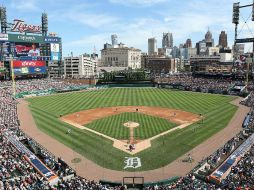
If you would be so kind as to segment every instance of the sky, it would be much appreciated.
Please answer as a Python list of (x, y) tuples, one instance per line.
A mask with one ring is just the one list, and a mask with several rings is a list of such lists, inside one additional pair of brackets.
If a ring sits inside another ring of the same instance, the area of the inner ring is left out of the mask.
[[(118, 38), (118, 42), (122, 42), (129, 47), (134, 47), (142, 50), (142, 52), (147, 52), (148, 38), (153, 37), (157, 38), (158, 47), (161, 47), (162, 36), (163, 32), (173, 32), (174, 45), (178, 46), (181, 43), (185, 43), (187, 38), (191, 38), (193, 45), (204, 38), (205, 34), (209, 28), (217, 45), (220, 32), (223, 30), (227, 31), (229, 45), (232, 46), (234, 39), (234, 26), (232, 23), (232, 6), (235, 0), (132, 0), (0, 0), (0, 4), (6, 6), (8, 23), (15, 19), (21, 19), (30, 24), (40, 25), (41, 19), (41, 12), (47, 12), (49, 21), (49, 32), (55, 32), (62, 38), (63, 46), (63, 55), (67, 57), (72, 51), (75, 56), (84, 53), (93, 53), (95, 49), (98, 54), (106, 42), (111, 43), (111, 34), (117, 34)], [(250, 37), (254, 37), (254, 22), (248, 21), (246, 26), (244, 23), (251, 13), (251, 8), (241, 9), (239, 29), (239, 38)], [(243, 5), (252, 3), (252, 0), (237, 0)], [(249, 44), (244, 51), (251, 51), (252, 49)]]

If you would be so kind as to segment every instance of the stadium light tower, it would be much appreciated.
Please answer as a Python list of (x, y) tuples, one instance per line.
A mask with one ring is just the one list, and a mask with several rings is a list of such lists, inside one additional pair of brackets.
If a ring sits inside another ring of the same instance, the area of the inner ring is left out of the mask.
[(254, 0), (253, 0), (252, 9), (252, 21), (254, 21)]
[[(248, 25), (247, 22), (248, 21), (250, 17), (246, 20), (244, 18), (244, 24), (246, 24), (249, 30), (253, 37), (251, 38), (246, 38), (238, 39), (238, 27), (239, 21), (240, 9), (248, 7), (252, 7), (252, 11), (250, 16), (252, 16), (251, 19), (253, 22), (254, 20), (254, 0), (252, 4), (244, 5), (240, 5), (240, 2), (234, 3), (233, 4), (233, 12), (232, 23), (235, 24), (235, 32), (234, 49), (234, 63), (237, 59), (236, 48), (236, 44), (239, 43), (251, 43), (253, 44), (253, 48), (252, 52), (253, 52), (252, 62), (254, 63), (254, 38), (253, 34)], [(246, 85), (248, 84), (249, 72), (249, 63), (247, 63), (248, 65), (247, 64), (246, 81)], [(252, 73), (254, 68), (252, 63), (252, 65)], [(242, 31), (241, 29), (240, 33)]]
[(0, 17), (1, 29), (1, 33), (6, 33), (7, 31), (7, 20), (6, 11), (6, 7), (0, 7)]
[(47, 36), (48, 28), (48, 17), (46, 13), (42, 13), (42, 18), (41, 16), (42, 24), (42, 34), (43, 36)]
[(237, 29), (239, 22), (239, 13), (240, 11), (239, 10), (240, 2), (236, 3), (234, 3), (233, 6), (233, 14), (232, 23), (235, 24), (235, 42), (237, 38)]

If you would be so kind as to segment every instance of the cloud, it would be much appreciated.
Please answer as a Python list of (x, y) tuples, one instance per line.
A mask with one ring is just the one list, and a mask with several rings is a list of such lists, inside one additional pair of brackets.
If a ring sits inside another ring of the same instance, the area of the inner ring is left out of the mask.
[(70, 12), (64, 15), (70, 20), (78, 22), (83, 24), (94, 28), (98, 28), (102, 27), (106, 25), (110, 25), (117, 21), (118, 19), (115, 17), (105, 14), (97, 14), (76, 12), (75, 14), (72, 12)]
[(108, 0), (112, 3), (119, 4), (126, 6), (150, 6), (160, 3), (168, 1), (169, 0)]
[(12, 0), (11, 3), (11, 7), (18, 10), (23, 12), (30, 11), (38, 11), (39, 9), (39, 8), (37, 4), (38, 1), (34, 0)]
[(118, 18), (110, 15), (106, 13), (96, 12), (91, 12), (93, 6), (96, 6), (92, 4), (89, 5), (85, 4), (79, 4), (81, 5), (69, 7), (68, 9), (57, 10), (49, 14), (49, 18), (59, 22), (66, 22), (67, 20), (72, 21), (69, 23), (77, 23), (94, 28), (98, 29), (102, 27), (109, 26), (115, 23), (120, 19)]

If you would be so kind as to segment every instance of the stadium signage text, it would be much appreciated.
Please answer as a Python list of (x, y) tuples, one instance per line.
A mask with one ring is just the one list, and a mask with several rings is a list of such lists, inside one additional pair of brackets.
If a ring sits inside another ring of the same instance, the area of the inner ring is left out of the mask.
[(28, 41), (34, 41), (35, 39), (35, 37), (31, 36), (23, 36), (19, 35), (18, 38), (19, 40)]
[(25, 43), (29, 42), (40, 43), (44, 43), (44, 38), (41, 36), (35, 35), (37, 36), (33, 35), (29, 35), (13, 34), (8, 34), (8, 38), (9, 38), (8, 40), (12, 42), (27, 42)]
[(44, 40), (44, 42), (51, 43), (58, 43), (62, 40), (58, 37), (45, 37)]
[(13, 66), (16, 67), (40, 67), (45, 66), (45, 62), (43, 61), (22, 61), (16, 60), (18, 61), (13, 61)]
[(12, 32), (16, 32), (25, 33), (23, 32), (30, 33), (41, 33), (41, 26), (35, 25), (29, 25), (24, 22), (24, 21), (17, 19), (14, 20), (14, 25), (13, 25), (11, 30)]

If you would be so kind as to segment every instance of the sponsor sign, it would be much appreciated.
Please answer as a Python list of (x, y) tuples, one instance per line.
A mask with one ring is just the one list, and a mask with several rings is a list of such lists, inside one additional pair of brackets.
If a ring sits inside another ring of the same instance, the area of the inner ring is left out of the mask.
[(14, 70), (14, 74), (16, 75), (20, 75), (35, 74), (45, 74), (47, 71), (46, 67), (44, 66), (40, 67), (19, 67), (12, 69)]
[(59, 61), (60, 59), (60, 53), (58, 52), (54, 53), (56, 52), (51, 52), (51, 60), (54, 61)]
[(4, 34), (0, 33), (0, 41), (8, 41), (8, 34)]
[(13, 67), (41, 67), (45, 66), (45, 62), (43, 61), (36, 61), (28, 60), (24, 61), (17, 60), (13, 61)]
[(37, 25), (26, 24), (23, 20), (15, 19), (14, 18), (14, 23), (11, 29), (12, 32), (17, 32), (22, 33), (26, 32), (27, 33), (39, 33), (43, 32), (41, 30), (41, 26)]
[(59, 44), (53, 43), (50, 44), (51, 50), (51, 60), (54, 61), (59, 61), (60, 59), (60, 55), (59, 50), (60, 52), (60, 48)]
[(25, 42), (30, 43), (28, 42), (35, 43), (44, 43), (44, 38), (42, 36), (30, 35), (14, 34), (10, 34), (8, 35), (9, 41), (14, 42)]
[(29, 73), (33, 74), (40, 73), (46, 73), (46, 67), (45, 66), (43, 67), (30, 67), (29, 69)]
[(59, 44), (53, 43), (51, 45), (51, 52), (55, 52), (55, 53), (59, 52)]
[(44, 40), (45, 43), (60, 43), (61, 42), (61, 38), (57, 37), (45, 37)]

